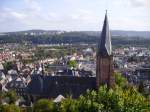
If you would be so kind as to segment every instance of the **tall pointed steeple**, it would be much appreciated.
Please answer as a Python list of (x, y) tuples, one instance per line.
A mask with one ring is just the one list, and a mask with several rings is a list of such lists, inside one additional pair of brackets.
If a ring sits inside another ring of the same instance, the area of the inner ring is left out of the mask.
[(104, 22), (101, 34), (101, 36), (98, 42), (97, 53), (97, 59), (96, 64), (97, 62), (96, 69), (96, 77), (97, 83), (97, 87), (98, 89), (100, 85), (104, 85), (105, 84), (109, 86), (111, 86), (111, 82), (113, 70), (113, 64), (112, 51), (111, 40), (111, 36), (110, 34), (108, 21), (107, 14), (107, 10), (106, 12)]
[(100, 40), (98, 44), (98, 49), (97, 54), (99, 55), (108, 56), (112, 55), (111, 40), (111, 35), (110, 34), (108, 21), (107, 14), (107, 9), (106, 12), (103, 26), (101, 34), (101, 36)]

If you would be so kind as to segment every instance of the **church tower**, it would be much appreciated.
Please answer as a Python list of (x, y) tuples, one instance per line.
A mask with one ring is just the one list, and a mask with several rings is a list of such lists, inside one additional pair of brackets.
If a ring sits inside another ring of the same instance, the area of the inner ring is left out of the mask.
[(99, 38), (98, 43), (97, 52), (96, 71), (96, 82), (97, 80), (96, 84), (97, 88), (99, 88), (101, 84), (102, 85), (106, 84), (108, 87), (112, 86), (112, 81), (113, 65), (113, 60), (112, 51), (111, 40), (111, 36), (110, 34), (108, 21), (107, 14), (107, 10), (105, 16), (105, 17), (102, 30), (101, 34), (101, 38)]

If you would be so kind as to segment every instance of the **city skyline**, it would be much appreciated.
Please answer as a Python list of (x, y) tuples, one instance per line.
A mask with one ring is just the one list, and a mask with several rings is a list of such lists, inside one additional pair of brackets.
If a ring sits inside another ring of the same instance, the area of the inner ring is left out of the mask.
[(91, 0), (93, 1), (87, 0), (54, 0), (56, 1), (46, 0), (41, 1), (39, 0), (15, 0), (11, 1), (7, 0), (4, 0), (0, 1), (0, 12), (1, 10), (0, 19), (1, 28), (0, 26), (0, 32), (4, 32), (17, 31), (35, 29), (52, 30), (56, 30), (79, 31), (97, 31), (101, 30), (102, 25), (105, 12), (106, 8), (108, 11), (108, 17), (110, 24), (110, 28), (113, 30), (127, 30), (146, 31), (150, 31), (150, 22), (149, 24), (150, 16), (150, 1), (148, 0), (112, 0), (114, 1), (108, 0)]

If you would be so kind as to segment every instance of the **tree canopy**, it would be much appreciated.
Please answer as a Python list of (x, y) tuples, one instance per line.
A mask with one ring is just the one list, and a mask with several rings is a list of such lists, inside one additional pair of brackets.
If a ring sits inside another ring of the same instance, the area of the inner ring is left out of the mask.
[(77, 66), (77, 62), (74, 60), (69, 60), (71, 61), (67, 61), (69, 62), (67, 63), (70, 68), (76, 68)]
[(49, 99), (42, 99), (38, 101), (34, 104), (33, 109), (34, 112), (53, 112), (54, 110), (54, 103), (53, 102), (48, 100)]

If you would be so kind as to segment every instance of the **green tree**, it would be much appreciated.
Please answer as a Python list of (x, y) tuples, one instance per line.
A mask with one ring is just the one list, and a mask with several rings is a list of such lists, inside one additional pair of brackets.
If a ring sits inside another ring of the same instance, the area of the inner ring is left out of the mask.
[(115, 84), (120, 87), (122, 88), (126, 86), (127, 85), (127, 81), (125, 77), (123, 77), (121, 73), (114, 72), (116, 73), (113, 74), (115, 78)]
[(13, 62), (5, 62), (3, 65), (5, 70), (7, 71), (13, 68), (13, 64), (14, 66)]
[(83, 96), (82, 94), (77, 101), (78, 101), (78, 104), (77, 104), (79, 112), (98, 112), (102, 110), (103, 108), (103, 104), (97, 102), (97, 95), (96, 91), (90, 91), (88, 90), (86, 94)]
[(61, 102), (59, 111), (62, 112), (78, 112), (77, 103), (77, 101), (72, 99), (73, 98), (69, 97), (65, 99)]
[(21, 112), (20, 108), (17, 106), (13, 104), (9, 104), (11, 105), (1, 105), (0, 108), (0, 112)]
[(54, 112), (55, 110), (54, 103), (51, 101), (47, 99), (41, 99), (36, 102), (35, 103), (33, 106), (33, 111), (36, 112)]
[(123, 112), (148, 112), (150, 109), (150, 102), (143, 96), (142, 95), (142, 94), (138, 92), (136, 88), (132, 86), (129, 86), (127, 89), (123, 90), (123, 94), (119, 96), (123, 97), (124, 106), (123, 108)]
[(9, 91), (4, 93), (3, 94), (3, 98), (8, 98), (8, 102), (6, 103), (10, 104), (14, 104), (17, 100), (18, 98), (15, 91)]
[(103, 105), (103, 110), (101, 111), (112, 112), (121, 112), (122, 104), (123, 106), (122, 98), (118, 96), (123, 93), (122, 92), (122, 90), (121, 92), (119, 88), (115, 89), (117, 90), (109, 89), (108, 90), (107, 86), (103, 86), (99, 88), (97, 95), (97, 101), (98, 103)]
[(75, 60), (72, 60), (68, 61), (68, 66), (71, 68), (76, 68), (77, 66), (77, 62)]

